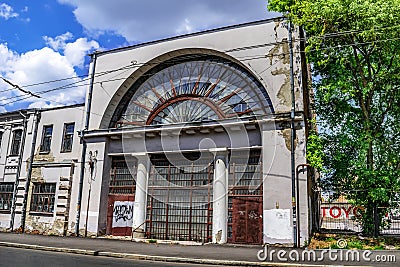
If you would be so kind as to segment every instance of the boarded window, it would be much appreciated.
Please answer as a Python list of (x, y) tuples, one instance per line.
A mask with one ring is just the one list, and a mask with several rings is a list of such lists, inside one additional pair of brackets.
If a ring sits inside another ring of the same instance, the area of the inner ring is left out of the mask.
[(22, 138), (22, 130), (20, 129), (13, 131), (13, 138), (11, 150), (11, 155), (15, 156), (19, 154), (20, 147)]
[(14, 184), (12, 183), (0, 183), (0, 211), (11, 211), (12, 199)]
[(64, 124), (63, 139), (62, 143), (61, 152), (71, 152), (72, 150), (73, 139), (74, 131), (74, 123), (66, 123), (68, 124)]
[(44, 126), (42, 136), (42, 141), (41, 143), (40, 152), (46, 153), (50, 152), (51, 142), (52, 137), (53, 127), (52, 125), (46, 125), (48, 126)]
[(30, 211), (33, 212), (51, 213), (54, 212), (55, 199), (56, 187), (56, 183), (35, 183), (34, 186), (32, 195), (32, 199)]

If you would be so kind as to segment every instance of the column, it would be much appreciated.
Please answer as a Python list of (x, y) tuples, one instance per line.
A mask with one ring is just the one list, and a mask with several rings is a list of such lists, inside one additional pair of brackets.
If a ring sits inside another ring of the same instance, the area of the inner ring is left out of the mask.
[(227, 242), (227, 234), (228, 212), (228, 181), (227, 158), (227, 148), (216, 148), (210, 150), (214, 155), (215, 158), (214, 163), (214, 170), (213, 193), (213, 205), (212, 238), (212, 242), (215, 243), (222, 244)]
[(149, 161), (148, 156), (144, 153), (136, 153), (131, 155), (137, 158), (137, 171), (136, 186), (134, 207), (133, 214), (133, 226), (132, 230), (135, 230), (132, 237), (139, 238), (143, 238), (145, 231), (146, 207), (147, 196), (148, 174), (148, 169)]

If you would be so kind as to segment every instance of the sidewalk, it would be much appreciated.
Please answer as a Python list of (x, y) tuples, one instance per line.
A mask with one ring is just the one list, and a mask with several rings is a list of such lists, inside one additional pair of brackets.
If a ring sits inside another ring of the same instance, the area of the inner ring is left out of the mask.
[(244, 246), (222, 245), (215, 245), (209, 244), (201, 246), (197, 246), (170, 244), (152, 244), (141, 242), (134, 242), (126, 240), (121, 240), (96, 238), (61, 237), (0, 232), (0, 246), (16, 247), (23, 248), (81, 254), (97, 256), (103, 256), (144, 260), (194, 263), (239, 266), (328, 266), (319, 264), (304, 264), (273, 262), (262, 262), (258, 260), (257, 255), (262, 246)]

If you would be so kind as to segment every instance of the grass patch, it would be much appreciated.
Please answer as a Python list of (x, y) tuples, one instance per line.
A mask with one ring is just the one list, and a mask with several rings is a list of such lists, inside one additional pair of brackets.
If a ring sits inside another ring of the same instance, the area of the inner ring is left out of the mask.
[(342, 249), (338, 245), (337, 241), (341, 239), (346, 241), (347, 245), (344, 249), (376, 250), (400, 249), (400, 238), (388, 237), (371, 238), (367, 237), (363, 237), (355, 235), (326, 234), (317, 233), (309, 240), (307, 248), (312, 249)]

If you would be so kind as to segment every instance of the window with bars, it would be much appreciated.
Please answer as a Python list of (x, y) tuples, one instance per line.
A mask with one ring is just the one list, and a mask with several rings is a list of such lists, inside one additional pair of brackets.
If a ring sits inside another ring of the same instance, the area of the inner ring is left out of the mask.
[(12, 199), (14, 184), (12, 183), (0, 183), (0, 211), (11, 211)]
[(72, 150), (73, 139), (74, 131), (74, 123), (68, 123), (64, 124), (63, 138), (62, 143), (61, 152), (71, 152)]
[[(150, 172), (148, 186), (149, 194), (147, 206), (146, 233), (148, 238), (180, 240), (190, 240), (207, 242), (211, 240), (212, 224), (212, 204), (213, 154), (204, 157), (199, 161), (200, 153), (189, 153), (184, 155), (186, 160), (175, 158), (174, 165), (163, 154), (157, 155), (152, 155), (151, 160), (152, 164)], [(170, 155), (169, 159), (173, 159), (174, 155)]]
[(134, 195), (136, 187), (136, 182), (135, 178), (137, 173), (137, 164), (136, 159), (127, 156), (125, 157), (114, 157), (112, 161), (112, 166), (110, 175), (109, 194), (122, 195)]
[(21, 144), (22, 136), (22, 130), (20, 129), (13, 131), (13, 138), (12, 142), (11, 151), (10, 155), (15, 156), (16, 156), (20, 153), (19, 152)]
[(30, 209), (31, 213), (32, 212), (51, 213), (54, 212), (55, 200), (56, 187), (56, 183), (34, 183), (32, 198)]
[(51, 142), (53, 129), (53, 125), (48, 125), (43, 127), (42, 140), (40, 148), (40, 152), (45, 153), (46, 153), (50, 152)]

